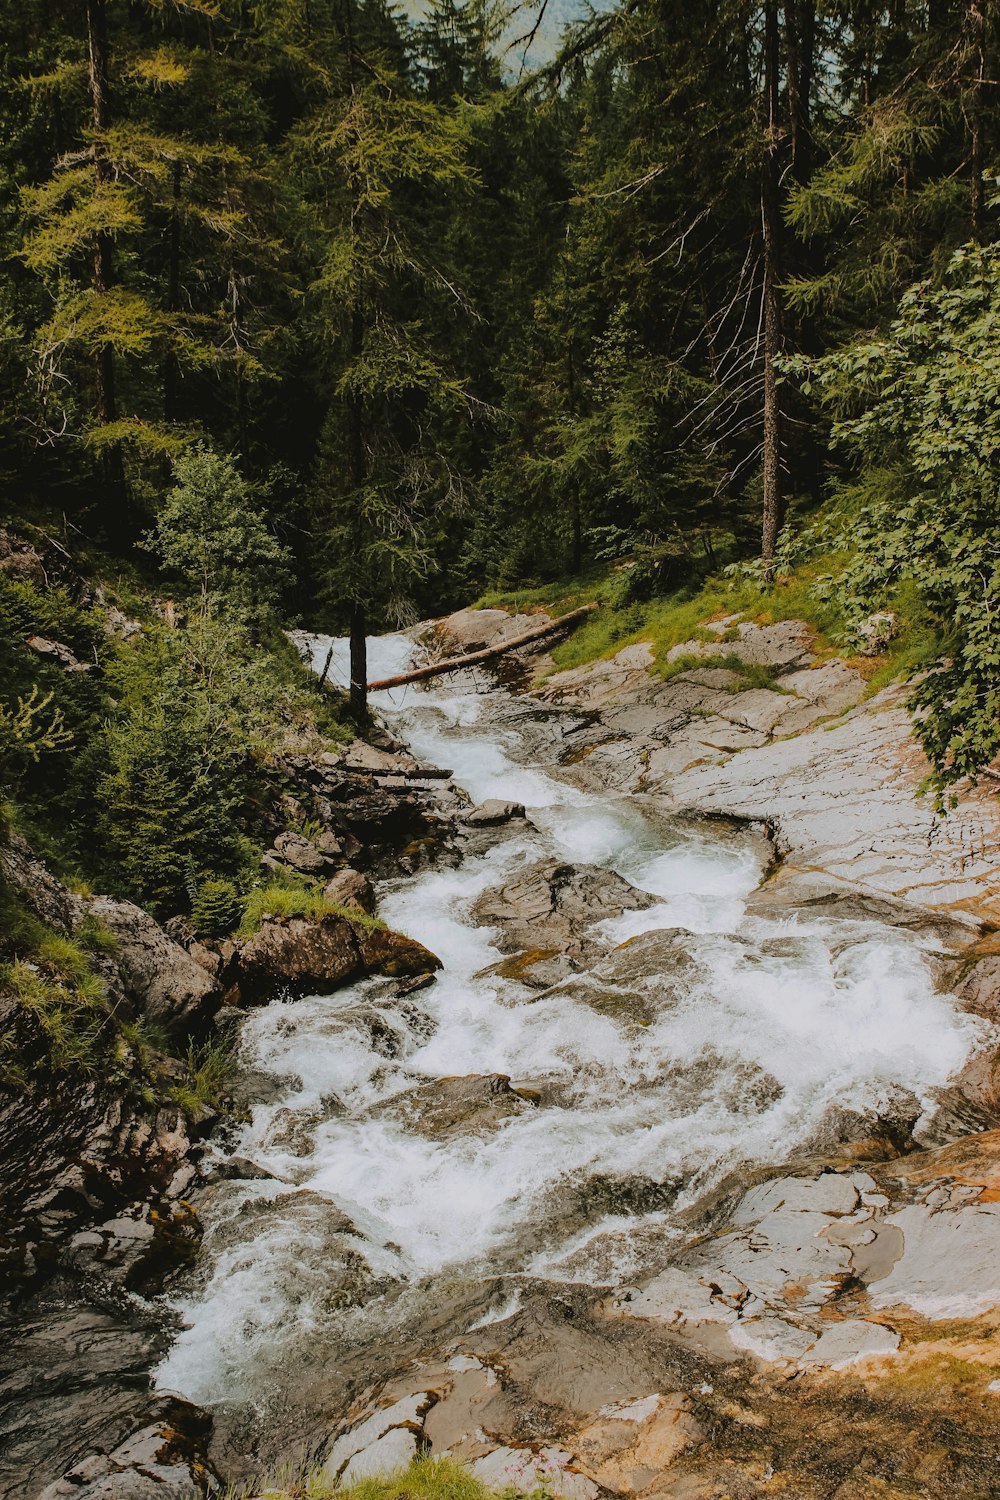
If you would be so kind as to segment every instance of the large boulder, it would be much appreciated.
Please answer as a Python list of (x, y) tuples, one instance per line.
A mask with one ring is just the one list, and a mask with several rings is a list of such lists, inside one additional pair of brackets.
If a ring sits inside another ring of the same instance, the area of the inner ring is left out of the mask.
[(589, 933), (596, 923), (632, 911), (646, 910), (658, 904), (656, 897), (634, 887), (617, 873), (598, 867), (569, 865), (547, 859), (523, 871), (505, 886), (486, 893), (474, 906), (475, 920), (498, 929), (497, 946), (504, 952), (551, 950), (575, 960), (599, 951), (602, 945), (594, 943)]
[(265, 1000), (279, 987), (297, 993), (334, 988), (354, 978), (376, 973), (401, 977), (429, 973), (441, 967), (441, 961), (421, 944), (389, 929), (358, 924), (341, 915), (329, 914), (319, 919), (267, 917), (256, 934), (238, 946), (235, 963), (239, 996), (246, 1004)]
[(174, 1036), (187, 1034), (208, 1024), (221, 1002), (221, 991), (214, 977), (183, 948), (170, 937), (149, 914), (130, 901), (99, 896), (79, 905), (78, 915), (88, 915), (100, 921), (116, 939), (116, 962), (125, 990), (143, 1017)]

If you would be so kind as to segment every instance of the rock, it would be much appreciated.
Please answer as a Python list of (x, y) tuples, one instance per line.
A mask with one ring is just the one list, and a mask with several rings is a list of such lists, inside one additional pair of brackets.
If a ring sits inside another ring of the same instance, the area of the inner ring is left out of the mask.
[(477, 806), (465, 816), (463, 822), (474, 827), (488, 827), (501, 825), (515, 819), (525, 817), (525, 807), (519, 803), (494, 799), (488, 799)]
[(178, 944), (171, 940), (150, 915), (129, 901), (99, 896), (78, 904), (78, 920), (87, 914), (96, 918), (114, 934), (117, 945), (115, 960), (126, 991), (142, 1015), (174, 1036), (184, 1036), (207, 1025), (221, 1003), (221, 992), (215, 977)]
[(324, 1465), (324, 1473), (346, 1485), (360, 1478), (381, 1477), (407, 1465), (418, 1449), (414, 1429), (437, 1397), (431, 1392), (419, 1392), (401, 1399), (376, 1412), (337, 1438), (330, 1449)]
[(334, 988), (361, 972), (362, 964), (355, 928), (346, 918), (328, 914), (319, 921), (299, 918), (266, 917), (255, 935), (237, 946), (236, 968), (239, 993), (244, 1002), (259, 1002), (267, 999), (279, 988), (284, 986), (298, 992), (318, 987)]
[(871, 614), (855, 628), (854, 634), (859, 644), (859, 653), (864, 656), (876, 656), (882, 653), (897, 634), (898, 629), (896, 613), (891, 611)]
[(442, 968), (441, 960), (421, 943), (405, 935), (384, 927), (359, 927), (357, 934), (363, 966), (366, 972), (382, 974), (394, 978), (423, 977)]
[(336, 873), (323, 890), (325, 899), (340, 906), (357, 909), (370, 915), (374, 914), (376, 903), (374, 888), (366, 876), (348, 866)]
[(436, 1079), (376, 1105), (370, 1112), (375, 1117), (391, 1118), (420, 1133), (437, 1139), (496, 1130), (509, 1118), (531, 1111), (535, 1106), (511, 1086), (508, 1075), (492, 1074)]
[(203, 1449), (211, 1428), (211, 1417), (180, 1397), (160, 1397), (156, 1402), (156, 1419), (132, 1434), (109, 1453), (92, 1453), (43, 1490), (37, 1500), (164, 1500), (170, 1496), (206, 1496), (217, 1491), (216, 1477), (206, 1464)]
[(75, 910), (74, 899), (64, 885), (50, 873), (41, 861), (36, 858), (25, 841), (14, 830), (7, 830), (0, 840), (0, 878), (16, 888), (32, 912), (43, 922), (66, 935), (73, 930)]
[(502, 951), (549, 949), (573, 959), (600, 949), (588, 932), (598, 922), (631, 911), (648, 909), (658, 904), (657, 898), (634, 887), (616, 873), (596, 867), (570, 865), (546, 860), (528, 869), (500, 889), (484, 894), (472, 910), (476, 921), (499, 929), (497, 942)]
[(553, 1446), (540, 1448), (537, 1452), (529, 1448), (503, 1446), (472, 1462), (469, 1467), (473, 1475), (491, 1490), (513, 1490), (520, 1494), (531, 1494), (540, 1491), (559, 1500), (596, 1500), (600, 1492), (594, 1481), (569, 1467), (573, 1457), (568, 1451)]
[(75, 672), (89, 672), (94, 664), (80, 662), (69, 647), (58, 641), (37, 635), (31, 635), (24, 640), (27, 647), (40, 657), (68, 671)]
[(47, 587), (48, 581), (43, 558), (31, 544), (4, 528), (0, 528), (0, 574), (14, 582), (29, 582), (41, 588)]
[[(443, 654), (456, 655), (494, 646), (544, 624), (552, 617), (542, 610), (531, 614), (510, 614), (503, 610), (469, 608), (458, 611), (436, 622), (434, 628), (443, 648)], [(539, 643), (540, 649), (545, 650), (544, 643)]]
[(277, 988), (285, 987), (294, 993), (335, 988), (354, 977), (375, 972), (394, 977), (429, 973), (441, 967), (440, 960), (417, 941), (387, 929), (358, 925), (341, 916), (329, 914), (316, 921), (303, 918), (266, 918), (254, 936), (238, 945), (235, 961), (236, 983), (243, 1001), (256, 1004), (270, 997)]
[(321, 833), (314, 840), (294, 830), (289, 830), (277, 836), (272, 850), (265, 854), (263, 862), (269, 866), (283, 865), (306, 875), (317, 875), (332, 868), (343, 853), (343, 846), (332, 833)]
[(666, 1394), (655, 1393), (629, 1401), (609, 1404), (599, 1412), (597, 1418), (574, 1435), (573, 1446), (579, 1465), (606, 1490), (625, 1495), (641, 1494), (688, 1448), (702, 1441), (704, 1433), (693, 1415), (689, 1400), (682, 1392)]

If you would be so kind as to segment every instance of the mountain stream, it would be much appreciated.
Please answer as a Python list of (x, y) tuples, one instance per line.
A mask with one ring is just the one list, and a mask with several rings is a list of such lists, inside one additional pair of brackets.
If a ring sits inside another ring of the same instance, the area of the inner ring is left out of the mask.
[[(721, 825), (669, 819), (649, 799), (581, 791), (560, 765), (560, 715), (471, 672), (380, 696), (374, 706), (422, 764), (446, 766), (474, 802), (493, 797), (523, 802), (529, 817), (507, 824), (487, 850), (395, 880), (380, 891), (380, 915), (439, 954), (444, 966), (432, 985), (399, 999), (382, 979), (249, 1012), (241, 1033), (241, 1064), (269, 1084), (229, 1147), (262, 1175), (218, 1181), (201, 1211), (207, 1229), (199, 1261), (173, 1297), (181, 1326), (157, 1381), (223, 1414), (243, 1451), (263, 1464), (293, 1437), (332, 1426), (351, 1391), (395, 1367), (407, 1350), (513, 1314), (525, 1288), (547, 1282), (618, 1286), (661, 1268), (690, 1235), (695, 1206), (730, 1172), (783, 1163), (846, 1112), (875, 1117), (903, 1089), (923, 1100), (961, 1066), (973, 1042), (972, 1026), (935, 989), (924, 941), (873, 922), (748, 916), (745, 901), (761, 879), (760, 841)], [(640, 1019), (586, 993), (587, 974), (538, 993), (496, 973), (495, 934), (469, 915), (478, 897), (545, 857), (612, 870), (658, 899), (654, 906), (605, 922), (599, 935), (607, 951), (649, 930), (679, 931), (684, 960), (667, 982), (655, 968), (643, 977), (653, 1011)], [(504, 1074), (541, 1101), (488, 1131), (429, 1133), (377, 1106), (427, 1080), (466, 1074)], [(372, 641), (372, 676), (403, 670), (414, 647), (401, 635)], [(329, 642), (317, 638), (314, 658), (321, 664)]]

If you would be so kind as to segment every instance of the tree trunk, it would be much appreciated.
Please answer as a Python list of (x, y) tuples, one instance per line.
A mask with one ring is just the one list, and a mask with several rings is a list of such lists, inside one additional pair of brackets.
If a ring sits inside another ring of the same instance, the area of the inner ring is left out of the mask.
[[(363, 596), (357, 595), (352, 602), (350, 621), (350, 710), (357, 724), (363, 724), (367, 716), (367, 675), (366, 612)], [(360, 397), (352, 391), (348, 397), (347, 420), (347, 477), (349, 492), (358, 509), (355, 528), (360, 538), (364, 523), (360, 511), (367, 474), (367, 464), (364, 437), (364, 415)], [(364, 312), (356, 305), (351, 318), (351, 359), (353, 364), (362, 354), (365, 329)], [(359, 586), (364, 587), (364, 578), (359, 576)]]
[(764, 368), (763, 373), (763, 504), (761, 555), (765, 576), (771, 575), (781, 517), (780, 466), (781, 436), (781, 414), (776, 365), (781, 346), (781, 315), (779, 281), (780, 191), (779, 50), (777, 0), (765, 0), (764, 92), (766, 131), (761, 194), (763, 249)]
[[(182, 172), (181, 165), (178, 161), (173, 167), (172, 192), (168, 234), (167, 310), (174, 315), (180, 310), (180, 211)], [(169, 422), (176, 421), (178, 414), (180, 375), (180, 367), (174, 347), (168, 347), (163, 366), (163, 398), (165, 419)]]
[(792, 169), (796, 181), (802, 184), (808, 181), (811, 171), (812, 146), (810, 101), (815, 60), (816, 12), (815, 0), (785, 0), (784, 11), (788, 80), (788, 106)]
[[(109, 93), (108, 39), (104, 0), (87, 0), (88, 74), (91, 97), (93, 127), (98, 138), (95, 145), (95, 174), (99, 184), (110, 181), (111, 173), (100, 136), (108, 128), (110, 111)], [(114, 354), (111, 346), (107, 344), (97, 351), (95, 363), (95, 415), (98, 426), (105, 426), (117, 420)], [(93, 284), (99, 294), (107, 293), (114, 284), (113, 248), (111, 235), (101, 230), (95, 237), (93, 260)], [(114, 499), (120, 504), (123, 498), (124, 472), (120, 445), (116, 443), (104, 449), (105, 478)]]
[(366, 615), (362, 604), (354, 603), (351, 610), (350, 623), (350, 684), (349, 703), (352, 716), (358, 726), (364, 723), (367, 715), (367, 664)]
[(982, 103), (983, 85), (986, 74), (985, 63), (986, 37), (984, 0), (969, 0), (966, 9), (966, 25), (971, 51), (972, 77), (968, 100), (967, 113), (970, 144), (970, 217), (973, 236), (981, 242), (985, 239), (986, 225), (984, 183), (983, 112)]

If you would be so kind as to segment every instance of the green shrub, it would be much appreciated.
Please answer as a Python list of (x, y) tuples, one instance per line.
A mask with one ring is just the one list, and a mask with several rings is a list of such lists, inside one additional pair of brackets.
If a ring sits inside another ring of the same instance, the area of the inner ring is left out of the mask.
[(226, 936), (236, 927), (242, 916), (244, 901), (233, 882), (225, 879), (213, 878), (202, 882), (191, 904), (191, 921), (198, 936), (218, 939)]

